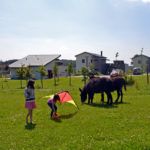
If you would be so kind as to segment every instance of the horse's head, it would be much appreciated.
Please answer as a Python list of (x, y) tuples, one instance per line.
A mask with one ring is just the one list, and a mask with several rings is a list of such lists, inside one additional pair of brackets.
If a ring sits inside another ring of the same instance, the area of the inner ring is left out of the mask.
[(87, 92), (86, 91), (79, 88), (81, 100), (82, 104), (83, 103), (86, 101), (87, 97)]

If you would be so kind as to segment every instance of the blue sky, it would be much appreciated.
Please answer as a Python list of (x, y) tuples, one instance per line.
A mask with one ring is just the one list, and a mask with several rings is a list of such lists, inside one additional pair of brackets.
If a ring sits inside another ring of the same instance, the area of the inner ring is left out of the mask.
[(74, 59), (76, 55), (84, 51), (100, 54), (100, 51), (103, 51), (103, 55), (107, 57), (111, 61), (115, 59), (115, 54), (119, 52), (118, 60), (125, 60), (126, 63), (130, 63), (133, 56), (141, 53), (141, 49), (143, 48), (143, 54), (150, 56), (150, 16), (150, 0), (27, 0), (23, 1), (19, 0), (0, 0), (0, 60), (18, 59), (30, 54), (61, 54), (61, 58)]

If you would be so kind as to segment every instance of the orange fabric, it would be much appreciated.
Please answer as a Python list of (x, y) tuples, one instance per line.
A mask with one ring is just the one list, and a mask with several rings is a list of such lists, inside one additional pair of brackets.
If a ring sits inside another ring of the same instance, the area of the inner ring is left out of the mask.
[(76, 105), (68, 91), (63, 91), (65, 92), (56, 93), (58, 94), (60, 98), (60, 102), (63, 103), (67, 102), (72, 104), (78, 108), (77, 105)]
[(65, 91), (65, 92), (58, 93), (58, 94), (60, 98), (60, 102), (62, 103), (73, 100), (71, 96), (68, 92)]

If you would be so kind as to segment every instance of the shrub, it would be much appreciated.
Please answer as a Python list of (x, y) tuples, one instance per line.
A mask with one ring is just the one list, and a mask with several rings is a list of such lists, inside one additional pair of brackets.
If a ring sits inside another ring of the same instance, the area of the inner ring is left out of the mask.
[(128, 85), (133, 85), (135, 82), (135, 80), (134, 80), (132, 75), (128, 76), (126, 74), (125, 78), (127, 86)]

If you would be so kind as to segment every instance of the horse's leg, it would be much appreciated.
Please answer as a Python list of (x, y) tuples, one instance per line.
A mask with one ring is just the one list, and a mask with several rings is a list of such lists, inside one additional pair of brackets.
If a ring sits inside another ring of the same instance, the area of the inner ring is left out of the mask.
[(109, 92), (110, 104), (111, 106), (113, 104), (113, 100), (111, 92)]
[(101, 95), (101, 101), (103, 105), (104, 103), (104, 92), (102, 92)]
[(121, 104), (123, 101), (123, 93), (121, 88), (120, 92), (121, 96)]
[(91, 104), (93, 104), (94, 94), (93, 92), (91, 95)]
[(111, 92), (106, 92), (107, 96), (107, 104), (108, 104), (112, 105), (113, 101), (112, 102), (112, 97)]
[(88, 104), (90, 104), (90, 94), (88, 94)]
[(94, 94), (93, 93), (89, 93), (88, 96), (88, 104), (92, 104), (93, 102)]
[(117, 100), (116, 98), (115, 103), (117, 103), (120, 96), (120, 90), (117, 90)]

